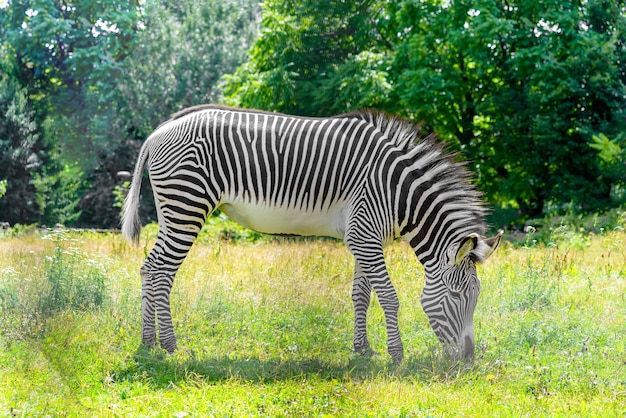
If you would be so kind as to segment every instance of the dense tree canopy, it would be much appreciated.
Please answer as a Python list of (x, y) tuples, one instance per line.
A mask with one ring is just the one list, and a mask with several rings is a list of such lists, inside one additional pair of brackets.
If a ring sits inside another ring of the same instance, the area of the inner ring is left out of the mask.
[(454, 2), (454, 6), (444, 12), (436, 8), (426, 13), (431, 18), (411, 30), (395, 61), (399, 67), (398, 89), (401, 102), (418, 109), (418, 116), (424, 118), (446, 137), (453, 137), (464, 152), (473, 160), (479, 183), (492, 199), (503, 203), (512, 202), (537, 213), (547, 205), (573, 202), (589, 209), (597, 209), (610, 204), (611, 182), (603, 177), (594, 150), (588, 146), (594, 133), (602, 132), (616, 138), (625, 128), (626, 73), (623, 63), (626, 58), (626, 29), (624, 17), (614, 5), (608, 12), (592, 2), (582, 5), (574, 2), (546, 1), (486, 2)]
[[(179, 3), (146, 3), (142, 10), (138, 30), (132, 48), (121, 65), (122, 70), (111, 93), (111, 116), (106, 119), (109, 148), (100, 153), (99, 163), (89, 176), (89, 181), (93, 186), (84, 194), (80, 207), (85, 211), (84, 222), (98, 224), (117, 225), (119, 221), (119, 202), (113, 202), (114, 191), (123, 183), (115, 176), (119, 170), (132, 170), (140, 145), (153, 129), (175, 112), (185, 107), (219, 100), (218, 83), (222, 75), (233, 71), (245, 60), (245, 54), (256, 32), (256, 16), (258, 9), (254, 0), (213, 0), (201, 2), (191, 1)], [(155, 215), (151, 193), (143, 193), (145, 215), (143, 219), (153, 219)]]
[(382, 107), (389, 99), (388, 72), (386, 48), (393, 46), (385, 42), (380, 32), (379, 21), (384, 8), (376, 2), (365, 0), (350, 2), (331, 0), (309, 0), (295, 1), (269, 0), (264, 2), (260, 36), (249, 52), (250, 61), (242, 66), (234, 75), (227, 77), (225, 92), (230, 103), (248, 107), (253, 107), (304, 115), (327, 115), (366, 106)]
[[(20, 182), (39, 195), (32, 199), (32, 215), (15, 219), (0, 210), (0, 219), (15, 222), (77, 222), (88, 225), (118, 226), (119, 208), (115, 192), (122, 182), (116, 175), (119, 170), (131, 170), (139, 146), (154, 127), (182, 107), (217, 100), (217, 84), (223, 74), (232, 71), (245, 60), (245, 54), (256, 32), (258, 7), (255, 1), (245, 0), (164, 3), (117, 0), (104, 2), (92, 1), (19, 0), (7, 2), (0, 14), (0, 55), (14, 65), (10, 81), (25, 91), (26, 99), (33, 107), (36, 139), (50, 148), (50, 155), (55, 157), (41, 177), (33, 170), (26, 170)], [(8, 175), (5, 202), (10, 200), (18, 183), (15, 175)], [(71, 217), (68, 210), (81, 215)], [(146, 208), (151, 209), (148, 198)]]
[(0, 180), (3, 192), (0, 201), (0, 210), (2, 221), (14, 223), (24, 220), (37, 220), (39, 213), (35, 187), (31, 180), (33, 175), (40, 174), (46, 161), (46, 148), (39, 136), (33, 110), (28, 102), (26, 90), (10, 76), (10, 68), (6, 62), (0, 62), (0, 97)]
[(40, 120), (46, 119), (50, 135), (56, 137), (68, 162), (78, 161), (86, 170), (97, 161), (97, 152), (109, 145), (103, 115), (110, 111), (108, 104), (111, 94), (122, 71), (121, 63), (128, 54), (134, 40), (139, 16), (139, 8), (136, 3), (120, 0), (102, 2), (86, 1), (21, 0), (10, 2), (0, 18), (2, 23), (4, 48), (17, 62), (19, 82), (27, 88), (31, 99), (35, 102), (37, 114)]
[(0, 4), (0, 151), (0, 183), (6, 192), (0, 200), (0, 221), (53, 223), (60, 222), (104, 226), (117, 226), (122, 182), (115, 173), (131, 169), (140, 143), (170, 113), (189, 105), (214, 102), (313, 116), (331, 115), (369, 106), (400, 114), (423, 124), (469, 160), (478, 185), (497, 208), (512, 207), (519, 218), (567, 210), (582, 212), (600, 210), (623, 204), (626, 199), (626, 5), (623, 0), (593, 0), (586, 2), (543, 0), (384, 1), (380, 0), (265, 0), (261, 7), (253, 0), (184, 0), (179, 2), (12, 0)]
[(559, 0), (421, 2), (407, 1), (390, 2), (365, 1), (351, 3), (331, 0), (313, 12), (316, 2), (265, 1), (261, 35), (250, 51), (250, 61), (228, 78), (225, 91), (231, 104), (312, 115), (327, 115), (369, 105), (395, 112), (424, 123), (470, 159), (479, 185), (494, 204), (519, 208), (522, 213), (535, 214), (569, 204), (580, 210), (595, 210), (617, 204), (623, 197), (624, 177), (609, 174), (599, 162), (597, 150), (590, 146), (593, 136), (603, 132), (618, 148), (626, 145), (626, 17), (624, 1), (563, 2)]

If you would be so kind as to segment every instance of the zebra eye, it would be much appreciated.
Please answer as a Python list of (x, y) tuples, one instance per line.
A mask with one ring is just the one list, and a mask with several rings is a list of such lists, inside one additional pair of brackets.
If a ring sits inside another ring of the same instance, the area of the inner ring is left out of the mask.
[(459, 292), (450, 290), (450, 294), (453, 298), (457, 299), (461, 299), (461, 296)]

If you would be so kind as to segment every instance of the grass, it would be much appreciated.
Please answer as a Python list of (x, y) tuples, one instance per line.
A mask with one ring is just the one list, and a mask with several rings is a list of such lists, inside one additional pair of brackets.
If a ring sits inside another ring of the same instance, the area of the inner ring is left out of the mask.
[(479, 271), (483, 287), (475, 317), (477, 359), (472, 363), (445, 361), (418, 301), (424, 280), (423, 271), (409, 248), (398, 242), (386, 249), (386, 260), (401, 301), (400, 319), (406, 353), (405, 362), (395, 367), (386, 353), (384, 315), (375, 300), (369, 314), (369, 334), (373, 348), (382, 354), (368, 360), (352, 354), (351, 256), (342, 244), (327, 240), (264, 239), (252, 234), (247, 242), (229, 241), (233, 233), (203, 234), (178, 274), (172, 295), (172, 309), (180, 350), (171, 356), (158, 349), (150, 351), (140, 346), (140, 286), (138, 270), (154, 236), (154, 228), (145, 228), (143, 247), (134, 248), (115, 234), (59, 233), (0, 237), (0, 389), (0, 415), (9, 416), (383, 416), (624, 416), (626, 409), (626, 233), (620, 229), (592, 236), (570, 233), (555, 234), (549, 244), (505, 244)]

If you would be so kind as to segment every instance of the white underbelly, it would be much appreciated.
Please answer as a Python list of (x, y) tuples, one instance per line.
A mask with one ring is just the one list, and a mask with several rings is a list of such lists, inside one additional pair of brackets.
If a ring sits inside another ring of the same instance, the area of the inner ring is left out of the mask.
[(307, 236), (325, 236), (343, 239), (345, 230), (344, 205), (338, 204), (328, 210), (312, 212), (304, 212), (291, 208), (270, 206), (262, 203), (250, 203), (237, 200), (223, 203), (219, 208), (234, 221), (247, 228), (260, 232), (270, 234), (298, 235)]

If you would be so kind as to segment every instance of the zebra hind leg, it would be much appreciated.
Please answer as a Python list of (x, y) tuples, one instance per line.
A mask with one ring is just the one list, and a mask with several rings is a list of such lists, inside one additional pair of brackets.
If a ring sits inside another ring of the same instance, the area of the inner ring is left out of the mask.
[(153, 287), (155, 298), (155, 305), (157, 313), (157, 320), (159, 331), (159, 339), (161, 347), (166, 350), (171, 354), (177, 349), (177, 344), (174, 332), (171, 314), (170, 303), (170, 294), (173, 284), (174, 278), (174, 274), (162, 274), (155, 275), (155, 283)]
[(170, 303), (170, 294), (174, 279), (175, 272), (169, 272), (158, 271), (154, 266), (155, 264), (150, 255), (140, 270), (142, 281), (142, 344), (148, 347), (153, 347), (157, 345), (157, 338), (155, 322), (158, 323), (160, 346), (172, 354), (177, 348), (177, 343), (175, 338), (171, 316)]
[(370, 304), (371, 286), (361, 269), (357, 261), (355, 263), (354, 278), (353, 282), (352, 297), (355, 315), (354, 320), (354, 351), (366, 357), (370, 357), (378, 353), (371, 349), (367, 335), (367, 311)]
[(149, 259), (147, 259), (140, 270), (142, 289), (142, 343), (149, 347), (155, 346), (157, 341), (156, 335), (155, 320), (156, 320), (155, 313), (154, 296), (152, 286), (152, 275), (149, 265)]
[(170, 304), (170, 295), (176, 273), (184, 260), (200, 229), (192, 228), (185, 231), (179, 229), (173, 232), (171, 228), (161, 228), (154, 247), (146, 260), (141, 270), (142, 278), (142, 340), (145, 345), (156, 345), (155, 315), (158, 326), (160, 346), (172, 354), (177, 349), (177, 345), (172, 320)]

